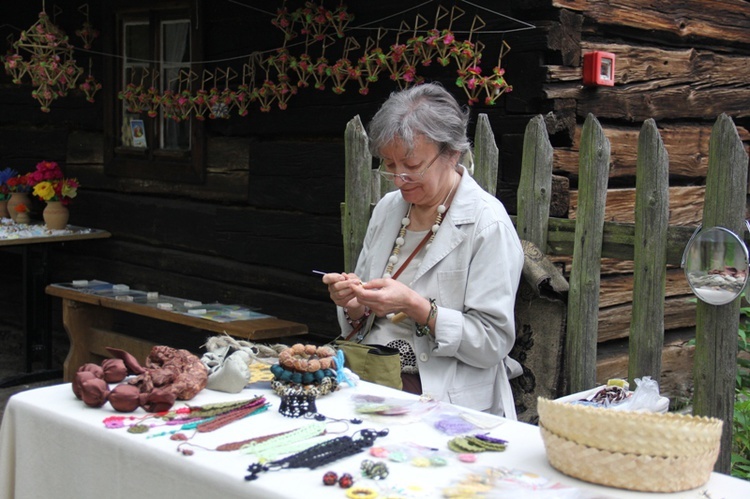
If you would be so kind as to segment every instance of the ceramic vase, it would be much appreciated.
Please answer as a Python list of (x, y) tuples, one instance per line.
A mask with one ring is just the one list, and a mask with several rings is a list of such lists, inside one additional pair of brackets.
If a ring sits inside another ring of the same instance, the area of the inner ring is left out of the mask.
[(2, 199), (4, 200), (0, 200), (0, 218), (10, 218), (10, 215), (7, 209), (7, 199)]
[(59, 201), (48, 201), (45, 208), (42, 213), (43, 219), (47, 228), (51, 230), (61, 230), (66, 228), (69, 217), (69, 209)]
[(31, 208), (31, 200), (28, 193), (22, 192), (15, 192), (11, 194), (10, 198), (7, 203), (7, 209), (11, 218), (15, 223), (18, 212), (16, 209), (16, 206), (22, 204), (26, 206), (26, 212), (28, 213)]

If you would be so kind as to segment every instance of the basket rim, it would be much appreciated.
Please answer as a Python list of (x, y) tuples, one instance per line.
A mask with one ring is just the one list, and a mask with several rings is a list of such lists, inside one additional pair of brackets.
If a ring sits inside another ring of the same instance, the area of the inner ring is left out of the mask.
[(552, 467), (565, 474), (584, 481), (612, 487), (645, 492), (677, 492), (696, 488), (705, 484), (709, 479), (719, 453), (718, 448), (691, 456), (668, 457), (641, 455), (610, 451), (584, 445), (566, 438), (548, 430), (540, 424), (540, 431), (548, 460)]
[(688, 415), (673, 413), (657, 413), (626, 411), (561, 402), (540, 397), (538, 403), (539, 425), (560, 436), (580, 444), (603, 450), (653, 456), (689, 456), (712, 450), (720, 444), (724, 421), (712, 417)]

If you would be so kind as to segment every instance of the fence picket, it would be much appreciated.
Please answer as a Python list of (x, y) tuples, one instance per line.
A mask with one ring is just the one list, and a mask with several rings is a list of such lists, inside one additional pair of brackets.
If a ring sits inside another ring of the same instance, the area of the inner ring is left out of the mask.
[(529, 123), (526, 128), (524, 137), (521, 175), (517, 195), (517, 206), (516, 229), (520, 238), (533, 243), (546, 254), (548, 226), (552, 189), (553, 151), (544, 120), (541, 115), (536, 115)]
[(664, 334), (664, 301), (666, 285), (666, 249), (669, 220), (669, 162), (668, 155), (653, 119), (649, 119), (643, 124), (639, 137), (636, 176), (636, 187), (634, 257), (634, 275), (632, 315), (629, 333), (629, 377), (632, 387), (634, 378), (647, 375), (658, 381), (661, 373), (661, 362)]
[[(720, 455), (715, 468), (717, 472), (729, 473), (731, 466), (732, 430), (734, 406), (734, 392), (738, 350), (737, 335), (740, 313), (740, 298), (728, 304), (717, 306), (698, 301), (696, 316), (696, 343), (693, 372), (694, 386), (693, 410), (695, 415), (714, 416), (724, 421)], [(733, 122), (726, 114), (722, 114), (715, 123), (711, 133), (703, 221), (703, 227), (722, 226), (741, 236), (745, 230), (745, 201), (748, 177), (748, 156)]]
[(580, 150), (579, 169), (579, 208), (576, 223), (573, 258), (571, 268), (568, 307), (568, 328), (566, 342), (566, 358), (570, 376), (568, 386), (573, 393), (594, 387), (596, 382), (596, 365), (601, 255), (610, 153), (610, 145), (597, 119), (589, 113), (583, 126)]

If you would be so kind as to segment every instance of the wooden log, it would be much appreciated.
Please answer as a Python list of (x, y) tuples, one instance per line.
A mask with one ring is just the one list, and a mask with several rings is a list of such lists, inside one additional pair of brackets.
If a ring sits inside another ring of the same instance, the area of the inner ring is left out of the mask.
[(572, 271), (570, 277), (567, 342), (567, 364), (570, 368), (570, 381), (568, 385), (573, 392), (585, 390), (594, 386), (596, 373), (596, 347), (599, 289), (604, 217), (604, 207), (606, 200), (610, 145), (598, 121), (592, 114), (586, 118), (581, 144), (579, 205), (580, 217), (576, 224)]
[(652, 89), (681, 85), (699, 84), (703, 86), (717, 87), (731, 85), (742, 85), (746, 83), (743, 75), (750, 71), (750, 57), (692, 48), (686, 49), (671, 49), (653, 46), (607, 43), (582, 42), (581, 47), (584, 52), (598, 50), (614, 53), (616, 57), (616, 83), (623, 85), (638, 83), (648, 83)]
[(677, 0), (654, 2), (647, 0), (611, 0), (604, 2), (593, 0), (553, 0), (552, 6), (580, 12), (594, 23), (610, 27), (617, 26), (640, 30), (647, 33), (652, 33), (653, 38), (659, 33), (670, 34), (682, 41), (700, 39), (748, 45), (747, 33), (750, 28), (750, 19), (747, 15), (747, 4), (741, 0), (729, 0), (708, 4), (704, 2), (685, 2)]
[[(633, 302), (634, 278), (632, 274), (622, 275), (606, 276), (602, 277), (600, 287), (600, 308), (604, 308)], [(668, 268), (665, 273), (665, 284), (664, 297), (670, 297), (691, 295), (692, 291), (685, 277), (683, 269), (677, 268)]]
[(654, 120), (645, 120), (639, 137), (635, 211), (634, 272), (634, 288), (629, 340), (629, 365), (628, 378), (632, 384), (634, 378), (649, 375), (656, 378), (661, 371), (661, 349), (664, 333), (664, 299), (666, 279), (666, 239), (669, 222), (668, 203), (668, 181), (669, 160)]
[[(671, 225), (694, 226), (700, 224), (702, 219), (701, 211), (703, 206), (705, 191), (704, 186), (687, 186), (685, 187), (672, 187), (668, 188), (669, 198), (669, 221)], [(635, 204), (636, 188), (626, 188), (624, 189), (609, 189), (607, 197), (607, 203), (604, 216), (607, 221), (630, 224), (635, 222), (633, 208)], [(570, 218), (574, 219), (578, 217), (580, 195), (578, 191), (570, 190)]]
[(583, 16), (570, 10), (561, 10), (554, 13), (554, 19), (545, 19), (535, 20), (524, 16), (525, 20), (533, 23), (536, 29), (519, 31), (505, 35), (514, 53), (525, 52), (542, 52), (553, 51), (565, 66), (579, 66), (581, 57), (581, 34), (583, 22)]
[(571, 98), (579, 101), (579, 117), (595, 111), (598, 117), (626, 121), (639, 122), (649, 118), (659, 121), (674, 118), (676, 109), (680, 109), (680, 117), (686, 120), (691, 119), (710, 120), (723, 111), (735, 117), (749, 117), (750, 111), (746, 104), (750, 99), (750, 88), (745, 87), (733, 88), (720, 87), (716, 88), (707, 87), (697, 84), (654, 89), (648, 84), (638, 84), (614, 87), (597, 87), (595, 92), (591, 89), (582, 89), (576, 85), (546, 86), (545, 91), (545, 99)]
[[(708, 162), (708, 149), (711, 130), (711, 126), (673, 125), (660, 126), (660, 134), (670, 158), (670, 175), (688, 178), (705, 178)], [(604, 126), (605, 134), (613, 144), (612, 159), (610, 174), (611, 178), (635, 176), (637, 160), (637, 151), (636, 147), (638, 131), (632, 128)], [(580, 141), (580, 127), (576, 127), (573, 146), (554, 149), (556, 170), (577, 174), (578, 145)], [(750, 133), (745, 127), (738, 127), (738, 132), (744, 142), (750, 142)]]
[[(633, 311), (631, 303), (604, 308), (600, 308), (598, 315), (598, 326), (597, 341), (601, 343), (617, 339), (628, 338)], [(695, 326), (695, 296), (690, 294), (665, 299), (663, 321), (665, 331)]]
[[(738, 349), (737, 332), (739, 328), (740, 298), (724, 305), (711, 305), (701, 301), (697, 304), (695, 365), (693, 374), (696, 381), (694, 403), (694, 414), (717, 417), (724, 421), (720, 455), (715, 467), (716, 472), (730, 473), (735, 392), (736, 361)], [(723, 113), (715, 123), (711, 138), (708, 175), (706, 181), (706, 196), (702, 221), (706, 227), (721, 226), (741, 235), (745, 229), (745, 206), (748, 156), (731, 119)]]
[[(605, 221), (602, 245), (602, 256), (622, 260), (633, 260), (634, 225), (630, 224), (623, 224)], [(545, 253), (554, 257), (564, 255), (571, 255), (573, 251), (576, 220), (557, 218), (549, 218), (548, 243)], [(687, 242), (694, 231), (696, 227), (670, 226), (667, 232), (667, 263), (671, 265), (679, 265)]]

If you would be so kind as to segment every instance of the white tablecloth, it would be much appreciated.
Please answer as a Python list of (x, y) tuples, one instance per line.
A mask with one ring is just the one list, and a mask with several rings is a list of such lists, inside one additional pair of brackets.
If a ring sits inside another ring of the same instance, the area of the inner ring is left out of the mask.
[[(224, 401), (244, 400), (263, 394), (273, 405), (267, 412), (252, 416), (210, 433), (200, 433), (192, 439), (194, 455), (186, 456), (177, 451), (178, 442), (166, 436), (152, 437), (162, 429), (156, 428), (145, 434), (132, 434), (123, 429), (106, 429), (102, 421), (106, 416), (119, 415), (108, 404), (96, 409), (87, 407), (73, 396), (70, 383), (18, 393), (9, 400), (0, 430), (0, 498), (33, 499), (52, 497), (76, 499), (151, 498), (205, 499), (210, 498), (344, 498), (344, 489), (322, 485), (322, 476), (326, 471), (347, 472), (358, 478), (361, 460), (374, 458), (367, 451), (313, 470), (301, 469), (266, 472), (253, 482), (244, 481), (247, 467), (257, 459), (244, 453), (211, 451), (196, 446), (214, 449), (220, 444), (237, 441), (303, 426), (311, 420), (288, 418), (278, 414), (279, 398), (267, 388), (247, 388), (238, 395), (205, 390), (189, 403), (195, 405)], [(359, 478), (358, 485), (371, 485), (383, 491), (400, 489), (407, 494), (401, 497), (441, 497), (442, 488), (470, 473), (490, 467), (503, 467), (524, 470), (602, 497), (743, 498), (750, 498), (750, 483), (715, 473), (706, 485), (695, 490), (672, 494), (648, 494), (595, 486), (566, 476), (551, 468), (547, 461), (538, 428), (527, 424), (497, 419), (500, 424), (489, 431), (491, 436), (509, 440), (507, 451), (479, 453), (477, 463), (463, 464), (445, 447), (449, 437), (435, 429), (428, 418), (405, 425), (395, 418), (386, 425), (365, 418), (363, 425), (349, 425), (346, 435), (360, 428), (389, 428), (391, 434), (378, 440), (375, 445), (389, 447), (405, 441), (445, 450), (449, 462), (447, 467), (418, 468), (409, 463), (386, 462), (391, 473), (386, 480), (375, 482)], [(358, 388), (341, 390), (317, 399), (318, 411), (330, 418), (351, 418), (357, 416), (352, 399), (354, 393), (379, 395), (407, 399), (410, 395), (363, 382)], [(330, 425), (331, 431), (344, 430), (346, 425), (338, 423)], [(542, 497), (523, 494), (515, 497)], [(134, 415), (144, 415), (140, 408)]]

